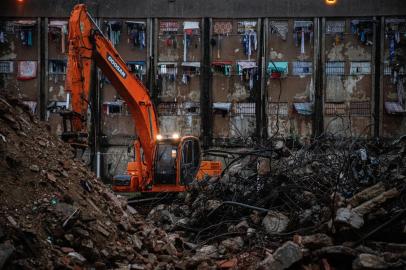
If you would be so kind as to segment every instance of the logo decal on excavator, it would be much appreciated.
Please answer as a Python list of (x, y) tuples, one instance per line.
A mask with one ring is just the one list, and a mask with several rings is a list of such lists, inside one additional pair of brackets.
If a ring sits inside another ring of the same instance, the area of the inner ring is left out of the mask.
[(121, 76), (121, 77), (125, 79), (126, 78), (126, 74), (121, 66), (108, 54), (107, 55), (107, 59), (109, 62), (116, 70)]

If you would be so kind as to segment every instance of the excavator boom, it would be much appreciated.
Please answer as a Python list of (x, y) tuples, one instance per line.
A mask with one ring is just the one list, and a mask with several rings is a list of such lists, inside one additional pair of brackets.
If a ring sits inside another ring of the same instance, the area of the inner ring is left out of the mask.
[[(201, 165), (200, 156), (200, 144), (196, 137), (189, 136), (181, 138), (168, 138), (161, 140), (156, 112), (148, 91), (139, 79), (131, 74), (122, 58), (110, 42), (103, 34), (87, 11), (85, 5), (79, 4), (74, 7), (69, 20), (69, 34), (68, 38), (69, 44), (66, 89), (71, 97), (71, 112), (65, 114), (65, 119), (68, 118), (70, 122), (70, 131), (66, 130), (68, 125), (64, 123), (64, 133), (62, 138), (75, 145), (83, 145), (87, 132), (87, 122), (86, 117), (89, 104), (88, 98), (92, 87), (92, 75), (94, 67), (98, 67), (109, 80), (123, 100), (125, 101), (134, 121), (136, 133), (139, 137), (134, 143), (135, 161), (129, 163), (126, 175), (117, 177), (116, 185), (112, 187), (117, 191), (183, 191), (187, 183), (196, 176)], [(211, 163), (205, 162), (206, 171), (212, 174), (209, 167)], [(218, 161), (212, 164), (218, 167)]]
[[(144, 158), (148, 171), (152, 170), (153, 151), (155, 138), (159, 131), (155, 109), (151, 101), (148, 91), (140, 81), (130, 73), (125, 63), (111, 44), (103, 35), (94, 23), (87, 11), (85, 5), (81, 4), (75, 6), (70, 18), (69, 25), (69, 46), (66, 90), (71, 94), (72, 110), (82, 116), (87, 115), (88, 101), (91, 85), (91, 77), (92, 69), (95, 65), (101, 69), (103, 73), (109, 80), (121, 97), (125, 100), (128, 105), (129, 110), (134, 120), (135, 126), (144, 155)], [(75, 119), (73, 123), (74, 130), (84, 132), (86, 131), (86, 120)]]

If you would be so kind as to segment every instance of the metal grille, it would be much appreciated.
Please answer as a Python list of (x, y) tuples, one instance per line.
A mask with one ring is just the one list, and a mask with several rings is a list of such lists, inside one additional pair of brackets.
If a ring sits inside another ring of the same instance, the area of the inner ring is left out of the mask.
[(343, 103), (325, 103), (324, 108), (325, 106), (325, 114), (328, 116), (345, 115), (346, 113), (346, 105)]
[(312, 62), (308, 61), (297, 61), (292, 63), (293, 65), (293, 75), (298, 76), (310, 75), (313, 71)]
[(354, 116), (370, 116), (370, 102), (368, 101), (353, 101), (351, 102), (350, 103), (350, 114)]
[(48, 71), (50, 75), (59, 74), (66, 74), (67, 62), (66, 60), (49, 60), (48, 63)]
[(288, 21), (272, 21), (269, 23), (270, 27), (271, 34), (277, 33), (278, 34), (282, 37), (283, 40), (286, 40), (288, 32)]
[[(279, 102), (281, 103), (274, 102), (270, 102), (268, 108), (268, 114), (271, 115), (277, 115), (277, 112), (279, 112), (278, 115), (281, 116), (288, 116), (289, 108), (289, 106), (287, 102)], [(279, 105), (279, 109), (278, 107)]]
[(0, 61), (0, 73), (12, 73), (13, 71), (13, 62), (11, 61)]
[(295, 29), (298, 28), (311, 29), (313, 25), (313, 21), (294, 21), (294, 27)]
[(344, 75), (345, 67), (345, 62), (341, 61), (330, 61), (326, 63), (326, 75), (335, 75), (337, 76)]
[(234, 103), (233, 115), (254, 115), (256, 114), (255, 110), (256, 108), (255, 103), (236, 103), (235, 105)]
[(247, 31), (252, 30), (252, 31), (256, 31), (257, 22), (255, 21), (241, 21), (237, 23), (237, 30), (238, 34), (243, 34)]
[(181, 104), (180, 105), (179, 107), (181, 112), (184, 115), (199, 115), (200, 113), (200, 103), (189, 102), (185, 102)]
[(345, 31), (345, 21), (327, 21), (326, 24), (326, 33), (329, 34), (344, 33)]
[(176, 75), (178, 73), (178, 69), (176, 64), (170, 63), (159, 63), (158, 66), (159, 66), (158, 70), (158, 74), (161, 75), (169, 74), (170, 75)]
[(177, 115), (178, 109), (177, 103), (173, 102), (166, 102), (164, 103), (160, 103), (158, 106), (158, 111), (159, 115), (171, 116), (176, 115)]
[(371, 74), (371, 63), (368, 61), (353, 61), (355, 62), (351, 62), (350, 74), (353, 75), (366, 75)]

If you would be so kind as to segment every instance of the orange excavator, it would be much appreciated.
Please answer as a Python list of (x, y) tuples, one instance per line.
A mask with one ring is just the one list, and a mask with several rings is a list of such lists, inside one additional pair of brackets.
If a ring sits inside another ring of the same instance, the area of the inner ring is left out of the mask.
[(96, 65), (109, 80), (121, 97), (126, 102), (135, 124), (135, 130), (138, 137), (134, 142), (135, 160), (128, 163), (126, 174), (113, 177), (113, 190), (119, 192), (180, 192), (185, 190), (190, 182), (197, 178), (201, 179), (205, 175), (219, 175), (221, 171), (221, 163), (217, 161), (202, 161), (200, 144), (198, 138), (191, 136), (180, 137), (177, 133), (172, 136), (164, 136), (160, 134), (156, 110), (152, 102), (148, 91), (141, 81), (130, 73), (124, 61), (110, 42), (104, 35), (88, 12), (85, 5), (79, 4), (74, 7), (69, 20), (69, 43), (66, 86), (65, 88), (70, 98), (70, 110), (63, 113), (63, 130), (62, 139), (70, 143), (75, 147), (86, 147), (88, 138), (87, 125), (88, 99), (92, 83), (92, 71)]

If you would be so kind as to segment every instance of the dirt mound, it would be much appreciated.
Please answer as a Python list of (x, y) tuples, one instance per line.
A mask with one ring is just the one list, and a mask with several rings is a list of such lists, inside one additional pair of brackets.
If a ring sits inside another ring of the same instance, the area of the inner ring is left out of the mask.
[(133, 208), (127, 206), (126, 201), (118, 198), (89, 171), (81, 161), (73, 159), (73, 152), (71, 147), (49, 133), (49, 126), (39, 121), (30, 113), (28, 108), (16, 98), (0, 95), (0, 250), (0, 269), (79, 269), (93, 267), (98, 269), (113, 268), (138, 269), (173, 268), (175, 264), (181, 264), (182, 251), (175, 246), (178, 235), (168, 235), (163, 231), (146, 223)]

